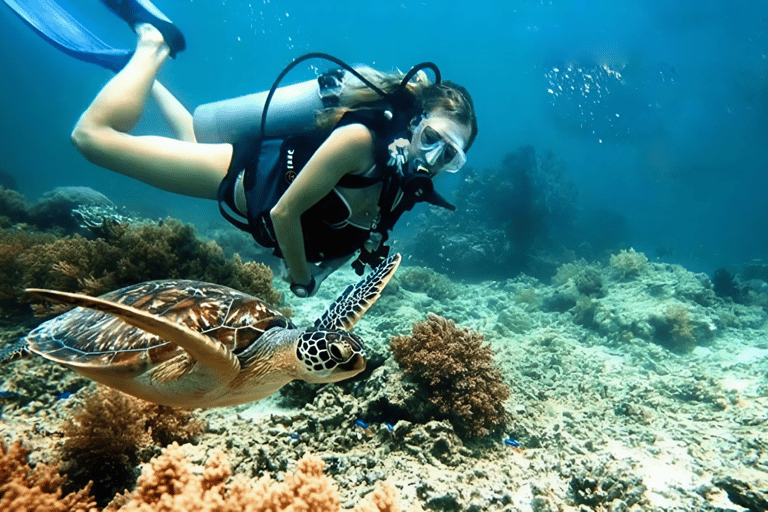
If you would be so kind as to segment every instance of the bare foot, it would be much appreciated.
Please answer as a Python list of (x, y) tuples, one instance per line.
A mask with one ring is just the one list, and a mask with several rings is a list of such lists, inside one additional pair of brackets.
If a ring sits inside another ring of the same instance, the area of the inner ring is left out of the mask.
[(170, 53), (170, 50), (163, 37), (160, 31), (149, 23), (140, 23), (135, 26), (135, 31), (138, 37), (137, 50), (142, 49), (149, 49), (164, 53), (166, 55)]

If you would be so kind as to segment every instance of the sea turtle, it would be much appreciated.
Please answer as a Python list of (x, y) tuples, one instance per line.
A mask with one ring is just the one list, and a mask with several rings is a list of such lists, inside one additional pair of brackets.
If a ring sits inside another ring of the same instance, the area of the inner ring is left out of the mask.
[(354, 376), (366, 368), (365, 352), (362, 340), (349, 331), (378, 298), (399, 265), (401, 258), (399, 253), (386, 259), (361, 281), (345, 290), (311, 328), (298, 329), (276, 309), (257, 298), (220, 285), (186, 280), (152, 281), (117, 290), (97, 298), (86, 295), (38, 289), (26, 290), (33, 295), (50, 301), (80, 306), (42, 324), (0, 355), (0, 361), (20, 352), (34, 353), (72, 369), (89, 378), (129, 394), (158, 404), (191, 408), (227, 406), (259, 400), (270, 395), (292, 380), (320, 383), (335, 382)]

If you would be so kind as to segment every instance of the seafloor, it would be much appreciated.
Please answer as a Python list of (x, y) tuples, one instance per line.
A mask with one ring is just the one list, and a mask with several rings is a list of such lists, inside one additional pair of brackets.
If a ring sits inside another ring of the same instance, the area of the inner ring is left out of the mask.
[[(290, 470), (305, 452), (320, 456), (337, 483), (344, 508), (350, 506), (384, 479), (399, 488), (402, 510), (417, 505), (427, 510), (486, 511), (654, 510), (663, 511), (767, 510), (768, 506), (768, 323), (765, 311), (768, 297), (753, 291), (749, 306), (716, 297), (708, 277), (674, 265), (649, 262), (633, 251), (613, 258), (610, 265), (569, 264), (561, 267), (550, 286), (529, 278), (473, 283), (450, 282), (425, 270), (420, 278), (397, 279), (354, 329), (376, 353), (387, 355), (390, 336), (410, 333), (412, 324), (432, 312), (485, 335), (512, 395), (505, 405), (511, 419), (504, 430), (482, 440), (460, 441), (448, 422), (377, 424), (364, 428), (355, 423), (374, 401), (396, 393), (402, 374), (390, 356), (368, 379), (353, 386), (322, 386), (311, 404), (289, 408), (275, 398), (250, 405), (197, 412), (207, 423), (205, 432), (181, 448), (191, 462), (202, 464), (217, 450), (228, 455), (234, 473), (250, 477)], [(55, 399), (64, 382), (77, 376), (39, 359), (17, 361), (4, 368), (4, 389), (21, 390), (35, 399), (23, 407), (6, 404), (1, 420), (5, 440), (22, 438), (31, 450), (30, 463), (45, 462), (60, 440), (50, 434), (78, 403), (82, 391), (66, 399)], [(344, 270), (328, 279), (316, 298), (291, 301), (296, 325), (308, 325), (357, 276)], [(503, 443), (511, 437), (519, 446)]]

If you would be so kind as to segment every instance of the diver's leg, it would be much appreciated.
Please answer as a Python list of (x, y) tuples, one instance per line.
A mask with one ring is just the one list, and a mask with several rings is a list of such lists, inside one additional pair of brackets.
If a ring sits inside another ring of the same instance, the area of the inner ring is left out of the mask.
[(197, 142), (194, 132), (192, 115), (178, 100), (174, 95), (155, 79), (151, 89), (151, 94), (166, 121), (174, 133), (177, 139), (188, 142)]
[(191, 196), (216, 199), (219, 184), (225, 175), (231, 159), (232, 147), (228, 144), (199, 144), (156, 136), (133, 136), (126, 133), (133, 128), (141, 117), (154, 82), (157, 71), (169, 54), (169, 50), (158, 30), (146, 23), (136, 26), (138, 41), (135, 53), (126, 66), (106, 84), (79, 120), (72, 134), (73, 143), (88, 160), (98, 165), (168, 191)]

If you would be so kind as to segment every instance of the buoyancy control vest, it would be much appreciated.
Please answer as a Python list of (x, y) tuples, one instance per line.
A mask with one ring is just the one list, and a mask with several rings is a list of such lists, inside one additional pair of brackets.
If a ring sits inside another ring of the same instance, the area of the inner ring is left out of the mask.
[[(390, 231), (403, 213), (412, 209), (416, 203), (424, 201), (452, 209), (451, 205), (435, 192), (431, 180), (427, 177), (408, 179), (396, 165), (392, 165), (388, 147), (397, 138), (405, 134), (393, 124), (394, 117), (388, 108), (351, 111), (346, 114), (337, 126), (359, 123), (367, 127), (373, 135), (375, 164), (380, 171), (376, 177), (345, 175), (336, 185), (347, 188), (365, 188), (381, 182), (382, 188), (378, 203), (380, 214), (379, 220), (367, 230), (350, 225), (335, 227), (338, 216), (338, 198), (333, 191), (307, 210), (301, 218), (306, 255), (308, 262), (318, 262), (349, 256), (359, 249), (361, 253), (352, 266), (361, 274), (365, 264), (376, 265), (388, 255), (389, 247), (384, 244)], [(257, 139), (241, 141), (233, 145), (233, 156), (229, 171), (219, 189), (219, 202), (222, 215), (234, 225), (250, 233), (259, 245), (273, 249), (276, 256), (282, 257), (274, 232), (270, 211), (326, 138), (315, 135), (298, 135), (282, 139)], [(244, 222), (228, 212), (239, 212), (234, 202), (239, 180), (243, 180), (247, 206)]]
[[(347, 188), (364, 188), (381, 182), (382, 188), (378, 203), (381, 217), (368, 230), (347, 224), (341, 227), (334, 226), (334, 217), (338, 215), (338, 198), (333, 191), (305, 212), (301, 218), (306, 257), (309, 262), (320, 262), (349, 256), (359, 249), (360, 253), (353, 265), (357, 273), (362, 274), (366, 263), (374, 267), (388, 255), (390, 249), (385, 243), (389, 232), (403, 213), (410, 210), (420, 201), (455, 210), (453, 206), (435, 191), (431, 179), (424, 175), (414, 175), (407, 166), (397, 165), (389, 147), (398, 138), (410, 139), (409, 124), (422, 111), (413, 96), (405, 90), (404, 85), (420, 67), (433, 67), (439, 83), (439, 72), (434, 64), (426, 63), (415, 67), (406, 76), (400, 89), (393, 94), (386, 94), (379, 105), (347, 112), (335, 127), (356, 123), (365, 125), (374, 136), (374, 161), (379, 171), (376, 177), (345, 175), (336, 185)], [(259, 245), (274, 249), (275, 256), (282, 257), (269, 213), (327, 136), (315, 133), (295, 135), (284, 138), (273, 138), (263, 135), (268, 103), (276, 87), (272, 87), (265, 106), (261, 137), (249, 137), (233, 144), (233, 156), (227, 175), (220, 185), (218, 197), (221, 214), (235, 226), (250, 233)], [(239, 214), (235, 201), (237, 186), (242, 179), (248, 209), (245, 216)], [(286, 69), (276, 80), (276, 85), (290, 68)]]

